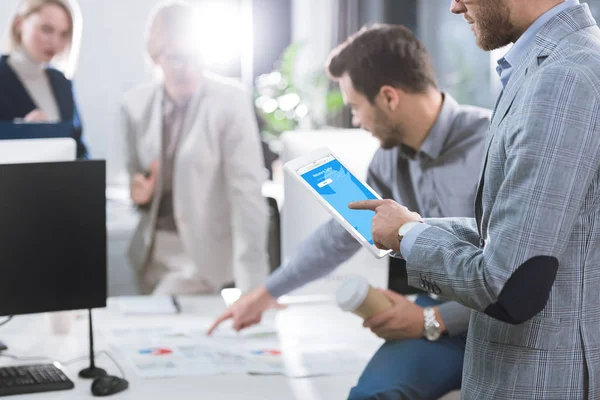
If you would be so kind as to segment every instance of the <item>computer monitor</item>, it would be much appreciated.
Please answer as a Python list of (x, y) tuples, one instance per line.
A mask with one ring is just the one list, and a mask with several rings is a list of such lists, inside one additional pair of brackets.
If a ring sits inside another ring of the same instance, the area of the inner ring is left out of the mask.
[(51, 139), (38, 139), (0, 140), (0, 164), (30, 163), (39, 162), (47, 162), (72, 161), (76, 159), (76, 141), (72, 138), (53, 138)]
[(73, 131), (73, 124), (69, 122), (45, 123), (15, 123), (11, 121), (0, 121), (0, 140), (27, 139), (67, 138), (72, 137)]
[[(368, 167), (375, 152), (380, 146), (379, 141), (368, 132), (358, 129), (326, 129), (324, 130), (286, 132), (282, 137), (282, 162), (286, 162), (324, 146), (329, 147), (358, 178), (366, 179)], [(281, 214), (282, 256), (284, 260), (293, 254), (297, 246), (319, 226), (331, 218), (324, 208), (298, 180), (284, 176), (284, 200)], [(331, 274), (291, 293), (301, 295), (329, 295), (334, 294), (343, 279), (351, 275), (361, 275), (367, 278), (370, 283), (378, 287), (387, 287), (388, 271), (388, 258), (377, 259), (361, 248), (358, 253), (344, 263)]]
[(105, 161), (97, 161), (15, 164), (0, 165), (0, 185), (2, 192), (0, 199), (0, 316), (66, 310), (106, 307), (107, 285), (105, 170)]

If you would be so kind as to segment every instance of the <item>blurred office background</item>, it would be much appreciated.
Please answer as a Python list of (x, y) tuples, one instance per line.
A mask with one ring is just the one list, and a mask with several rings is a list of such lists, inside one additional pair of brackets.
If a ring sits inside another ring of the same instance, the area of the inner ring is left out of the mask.
[[(441, 87), (449, 92), (461, 102), (491, 107), (498, 90), (498, 82), (494, 70), (496, 57), (477, 48), (472, 34), (462, 18), (449, 14), (449, 0), (190, 0), (201, 8), (197, 33), (205, 49), (210, 68), (220, 73), (241, 79), (250, 89), (256, 77), (269, 72), (285, 48), (295, 41), (304, 43), (296, 63), (296, 75), (301, 76), (309, 71), (321, 69), (328, 53), (332, 47), (364, 24), (374, 22), (401, 23), (412, 29), (425, 44), (432, 56)], [(157, 0), (79, 0), (84, 18), (82, 47), (78, 70), (75, 79), (78, 97), (85, 124), (85, 134), (95, 158), (106, 158), (108, 163), (108, 179), (110, 184), (123, 183), (125, 178), (122, 144), (118, 134), (118, 106), (124, 91), (138, 83), (150, 79), (153, 70), (144, 55), (144, 39), (145, 23)], [(3, 0), (0, 4), (0, 32), (4, 33), (17, 0)], [(587, 0), (598, 19), (600, 10), (600, 0)]]
[[(495, 73), (495, 65), (503, 50), (488, 54), (477, 48), (469, 27), (461, 18), (448, 12), (450, 0), (190, 0), (199, 6), (197, 33), (199, 45), (204, 49), (209, 68), (221, 74), (239, 79), (258, 97), (256, 85), (262, 75), (262, 85), (269, 85), (268, 78), (277, 79), (280, 74), (269, 74), (276, 68), (284, 50), (296, 45), (292, 61), (294, 82), (310, 100), (294, 114), (292, 127), (308, 129), (326, 125), (349, 127), (349, 115), (345, 112), (327, 116), (328, 102), (327, 92), (336, 88), (315, 78), (322, 70), (328, 51), (367, 22), (403, 23), (416, 33), (432, 55), (441, 88), (451, 93), (459, 102), (492, 108), (499, 91), (499, 81)], [(127, 197), (123, 142), (119, 134), (119, 106), (123, 93), (134, 85), (150, 79), (153, 71), (144, 53), (145, 22), (158, 0), (79, 0), (84, 20), (82, 46), (78, 70), (74, 79), (81, 113), (85, 122), (85, 136), (93, 157), (107, 159), (107, 184), (114, 189), (115, 197)], [(134, 292), (132, 276), (125, 257), (125, 250), (135, 222), (135, 216), (130, 207), (113, 204), (109, 214), (109, 246), (110, 296)], [(1, 0), (0, 5), (0, 31), (4, 34), (17, 0)], [(600, 0), (588, 0), (596, 18), (600, 18)], [(264, 138), (277, 151), (276, 133)], [(276, 115), (276, 120), (292, 118), (284, 112)], [(258, 104), (268, 109), (271, 104), (263, 98)], [(298, 103), (297, 97), (287, 99)]]

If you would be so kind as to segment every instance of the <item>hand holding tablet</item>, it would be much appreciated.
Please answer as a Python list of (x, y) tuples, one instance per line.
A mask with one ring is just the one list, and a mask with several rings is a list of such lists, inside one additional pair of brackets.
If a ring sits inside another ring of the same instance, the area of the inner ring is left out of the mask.
[(309, 154), (286, 163), (284, 167), (292, 176), (300, 181), (319, 201), (328, 211), (348, 232), (377, 258), (381, 258), (390, 253), (390, 250), (380, 250), (373, 244), (371, 229), (374, 212), (369, 210), (352, 210), (347, 206), (351, 202), (365, 200), (376, 200), (382, 198), (366, 184), (360, 181), (342, 164), (331, 150), (327, 148), (321, 148)]

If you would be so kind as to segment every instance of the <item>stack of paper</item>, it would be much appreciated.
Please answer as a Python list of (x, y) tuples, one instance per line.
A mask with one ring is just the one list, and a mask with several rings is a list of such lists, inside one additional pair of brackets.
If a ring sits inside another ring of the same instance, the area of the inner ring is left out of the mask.
[(125, 315), (148, 315), (171, 314), (175, 314), (179, 312), (179, 307), (176, 299), (171, 296), (122, 296), (117, 299), (120, 312)]

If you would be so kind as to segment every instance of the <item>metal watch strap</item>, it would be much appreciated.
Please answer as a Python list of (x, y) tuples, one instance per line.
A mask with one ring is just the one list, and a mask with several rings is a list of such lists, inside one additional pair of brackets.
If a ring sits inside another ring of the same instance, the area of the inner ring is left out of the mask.
[(424, 335), (427, 340), (433, 341), (438, 340), (441, 335), (441, 326), (439, 322), (436, 317), (434, 308), (430, 307), (423, 308), (424, 316)]

